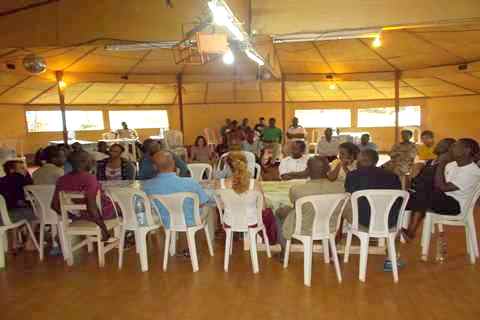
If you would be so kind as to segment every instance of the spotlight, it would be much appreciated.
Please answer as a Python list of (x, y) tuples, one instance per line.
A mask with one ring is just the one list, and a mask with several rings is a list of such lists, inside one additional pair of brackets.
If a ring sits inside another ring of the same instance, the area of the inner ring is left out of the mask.
[(58, 82), (59, 89), (60, 87), (60, 90), (64, 90), (65, 89), (67, 85), (66, 85), (65, 81), (61, 80)]
[(329, 84), (328, 88), (331, 90), (336, 90), (337, 88), (337, 87), (336, 83), (333, 83)]
[(380, 34), (378, 34), (374, 39), (372, 42), (372, 47), (377, 48), (381, 47), (382, 43), (381, 41)]
[(230, 65), (234, 63), (235, 59), (235, 58), (231, 49), (228, 49), (224, 54), (222, 59), (223, 59), (224, 64)]

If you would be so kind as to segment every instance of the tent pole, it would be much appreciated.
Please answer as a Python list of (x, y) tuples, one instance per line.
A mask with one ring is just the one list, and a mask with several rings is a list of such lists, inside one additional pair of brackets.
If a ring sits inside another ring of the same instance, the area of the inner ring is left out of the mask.
[(400, 102), (400, 71), (397, 70), (395, 73), (395, 144), (399, 143), (399, 122)]
[(59, 97), (60, 107), (62, 119), (63, 136), (63, 140), (65, 145), (68, 145), (68, 135), (66, 119), (65, 99), (63, 83), (63, 72), (61, 71), (56, 71), (56, 76), (58, 93)]
[(177, 74), (177, 93), (179, 109), (180, 127), (181, 132), (184, 133), (184, 121), (183, 106), (183, 102), (182, 83), (182, 74)]
[(285, 82), (285, 78), (282, 74), (281, 81), (281, 103), (282, 111), (281, 109), (282, 119), (282, 128), (284, 135), (286, 131), (286, 93)]

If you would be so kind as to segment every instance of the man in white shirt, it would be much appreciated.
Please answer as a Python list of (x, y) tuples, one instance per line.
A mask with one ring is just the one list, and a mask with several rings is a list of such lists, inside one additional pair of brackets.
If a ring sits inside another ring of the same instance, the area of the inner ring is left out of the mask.
[(64, 176), (64, 171), (65, 155), (64, 151), (56, 146), (51, 145), (44, 149), (43, 154), (45, 157), (46, 163), (32, 174), (32, 178), (35, 185), (55, 185), (59, 177)]
[(302, 141), (294, 141), (291, 148), (291, 155), (281, 160), (279, 168), (279, 175), (282, 180), (301, 179), (306, 177), (306, 173), (305, 171), (307, 167), (308, 158), (305, 154), (305, 143)]
[(121, 125), (122, 125), (122, 129), (118, 129), (116, 132), (116, 135), (118, 139), (138, 139), (138, 135), (136, 131), (132, 129), (129, 129), (127, 124), (126, 122), (122, 122)]
[(324, 138), (323, 136), (319, 142), (318, 141), (316, 152), (321, 156), (322, 156), (326, 157), (329, 162), (331, 162), (337, 158), (338, 152), (339, 142), (333, 136), (333, 131), (331, 128), (327, 128), (324, 132)]
[(438, 159), (439, 164), (436, 170), (434, 179), (434, 190), (427, 191), (428, 195), (422, 194), (412, 194), (407, 208), (413, 211), (409, 229), (404, 231), (404, 235), (410, 239), (414, 238), (417, 229), (427, 210), (435, 212), (444, 215), (457, 215), (466, 210), (475, 192), (480, 186), (480, 169), (474, 161), (474, 157), (480, 150), (478, 143), (472, 139), (464, 138), (457, 141), (453, 146), (450, 153), (446, 154)]
[(288, 128), (287, 133), (287, 141), (305, 141), (307, 134), (306, 130), (300, 124), (299, 126), (299, 121), (297, 117), (292, 118), (292, 125)]

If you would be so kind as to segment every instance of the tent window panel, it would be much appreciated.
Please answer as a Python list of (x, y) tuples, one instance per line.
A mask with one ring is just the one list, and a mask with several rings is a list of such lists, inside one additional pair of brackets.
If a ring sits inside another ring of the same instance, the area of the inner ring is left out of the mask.
[[(63, 131), (61, 111), (27, 111), (26, 116), (28, 132), (59, 132)], [(104, 130), (103, 111), (90, 111), (70, 110), (66, 111), (67, 129), (71, 131), (100, 130)]]
[[(358, 127), (395, 127), (395, 107), (383, 107), (381, 108), (362, 108), (358, 109)], [(403, 107), (400, 107), (399, 114), (399, 126), (420, 126), (421, 122), (421, 110), (420, 106), (407, 106)]]
[(325, 128), (329, 127), (334, 128), (351, 128), (351, 109), (312, 109), (310, 110), (295, 110), (295, 115), (299, 120), (299, 124), (306, 128)]
[(110, 127), (113, 131), (121, 128), (121, 123), (126, 122), (129, 128), (134, 129), (168, 129), (169, 125), (168, 112), (165, 110), (140, 110), (136, 111), (130, 110), (131, 111), (109, 111), (109, 115)]

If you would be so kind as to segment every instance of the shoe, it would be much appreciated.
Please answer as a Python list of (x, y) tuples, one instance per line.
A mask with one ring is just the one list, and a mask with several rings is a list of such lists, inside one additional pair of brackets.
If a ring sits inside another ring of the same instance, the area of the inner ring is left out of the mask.
[[(392, 272), (393, 270), (392, 266), (392, 262), (389, 260), (385, 260), (384, 265), (384, 269), (383, 267), (384, 272)], [(406, 263), (399, 259), (397, 261), (397, 268), (400, 269), (406, 266)]]
[(52, 256), (62, 256), (63, 254), (61, 248), (57, 246), (58, 247), (52, 247), (49, 252), (49, 255)]

